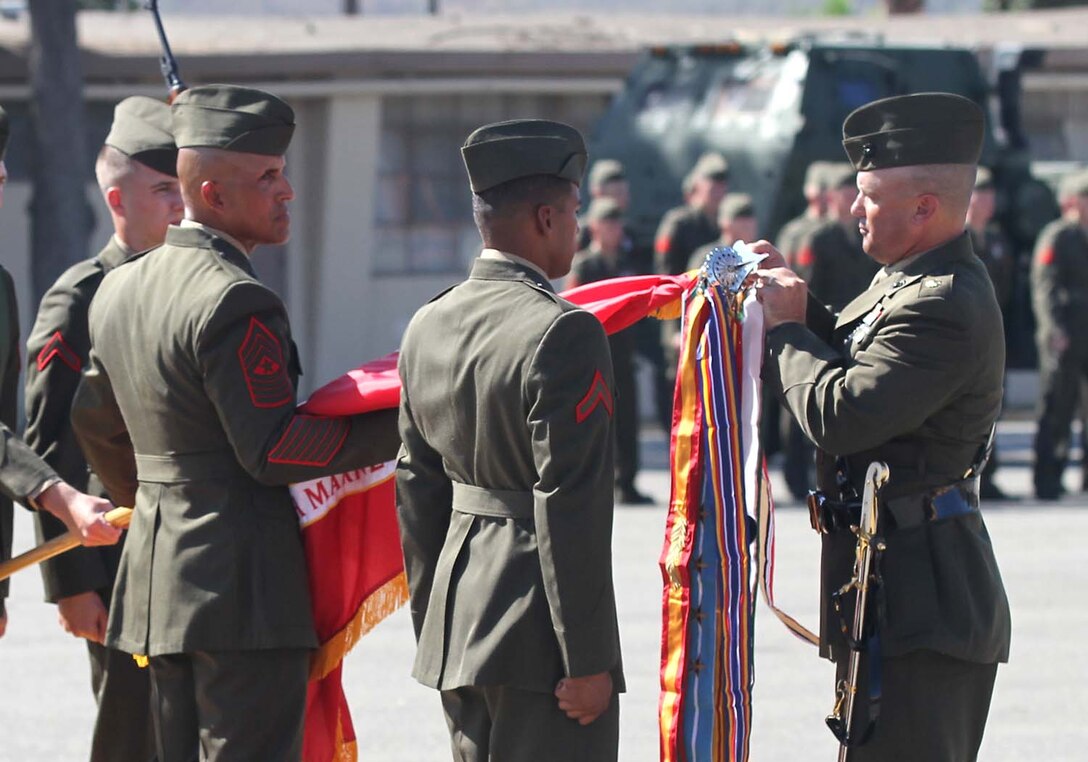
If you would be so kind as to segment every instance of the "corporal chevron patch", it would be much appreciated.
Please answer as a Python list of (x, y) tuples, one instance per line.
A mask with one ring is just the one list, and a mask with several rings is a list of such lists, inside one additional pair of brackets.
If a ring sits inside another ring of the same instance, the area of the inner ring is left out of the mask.
[(575, 414), (577, 423), (581, 425), (594, 411), (598, 405), (603, 405), (608, 415), (611, 416), (613, 411), (613, 397), (599, 369), (595, 375), (588, 390), (576, 407)]
[(58, 359), (75, 372), (80, 372), (83, 363), (79, 355), (68, 345), (60, 331), (56, 331), (37, 355), (36, 362), (38, 371), (43, 372), (54, 359)]

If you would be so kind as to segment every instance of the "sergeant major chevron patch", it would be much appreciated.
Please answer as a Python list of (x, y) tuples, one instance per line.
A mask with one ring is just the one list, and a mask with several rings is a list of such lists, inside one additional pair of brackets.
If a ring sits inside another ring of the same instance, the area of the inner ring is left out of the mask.
[(292, 402), (294, 398), (294, 387), (288, 375), (281, 345), (277, 337), (256, 317), (251, 317), (248, 332), (237, 352), (252, 403), (255, 407), (262, 408), (276, 407)]

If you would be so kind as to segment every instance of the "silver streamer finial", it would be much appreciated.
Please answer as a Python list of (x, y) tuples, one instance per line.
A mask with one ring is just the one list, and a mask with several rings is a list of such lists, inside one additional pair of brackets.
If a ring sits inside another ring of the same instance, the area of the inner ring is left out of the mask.
[(713, 285), (718, 285), (732, 294), (739, 293), (745, 281), (768, 255), (755, 253), (742, 241), (738, 241), (730, 246), (719, 246), (712, 249), (707, 255), (699, 275), (699, 288), (706, 288)]

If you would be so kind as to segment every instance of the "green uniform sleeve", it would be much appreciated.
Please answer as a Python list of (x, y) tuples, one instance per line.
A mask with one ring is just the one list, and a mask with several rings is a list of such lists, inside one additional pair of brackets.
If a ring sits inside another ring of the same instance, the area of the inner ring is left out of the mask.
[(108, 376), (92, 347), (86, 369), (81, 378), (72, 403), (71, 419), (73, 429), (90, 466), (101, 480), (112, 501), (117, 505), (130, 507), (134, 505), (137, 488), (136, 467), (132, 444)]
[(550, 327), (537, 350), (527, 379), (528, 419), (538, 480), (534, 487), (534, 513), (542, 575), (555, 633), (567, 675), (573, 678), (612, 670), (620, 661), (611, 565), (611, 537), (613, 506), (612, 364), (605, 334), (599, 322), (587, 312), (575, 311), (562, 314)]
[(675, 275), (684, 272), (691, 252), (685, 249), (685, 244), (676, 215), (669, 213), (662, 220), (655, 236), (655, 261), (657, 272), (661, 274)]
[(1050, 230), (1044, 231), (1036, 245), (1033, 255), (1030, 275), (1033, 310), (1036, 318), (1040, 335), (1048, 339), (1055, 329), (1069, 330), (1065, 323), (1067, 317), (1064, 313), (1067, 300), (1063, 293), (1068, 276), (1067, 265), (1071, 258), (1081, 255), (1073, 244), (1073, 238), (1060, 229), (1056, 233)]
[(448, 531), (452, 510), (452, 483), (445, 471), (441, 456), (426, 441), (415, 420), (401, 369), (402, 393), (399, 426), (402, 443), (396, 471), (396, 494), (398, 520), (407, 578), (410, 582), (410, 608), (417, 641), (420, 636), (430, 597), (436, 566)]
[[(85, 492), (89, 486), (87, 464), (70, 423), (71, 404), (75, 394), (90, 343), (87, 322), (87, 301), (80, 287), (91, 284), (69, 284), (59, 281), (43, 297), (27, 346), (29, 362), (26, 372), (25, 399), (27, 422), (25, 437), (27, 444), (67, 482)], [(52, 602), (80, 593), (109, 588), (112, 584), (112, 576), (100, 548), (79, 547), (39, 564), (47, 600)], [(35, 518), (39, 540), (48, 540), (65, 533), (67, 529), (61, 521), (44, 512), (37, 512)]]
[[(10, 499), (26, 504), (27, 497), (33, 494), (49, 481), (57, 478), (57, 474), (14, 434), (18, 394), (18, 377), (20, 368), (18, 315), (13, 281), (7, 271), (0, 267), (0, 340), (0, 428), (0, 492)], [(4, 531), (3, 542), (10, 551), (10, 532)]]
[(386, 410), (349, 417), (314, 416), (296, 413), (295, 381), (289, 368), (294, 358), (286, 314), (271, 292), (258, 284), (242, 283), (228, 288), (197, 337), (196, 357), (204, 384), (204, 389), (217, 414), (240, 464), (259, 482), (278, 485), (298, 482), (390, 461), (396, 457), (399, 445), (396, 410)]
[(763, 377), (777, 390), (808, 436), (821, 449), (840, 456), (868, 450), (901, 434), (918, 429), (931, 414), (942, 408), (961, 387), (978, 351), (963, 313), (939, 294), (898, 307), (879, 325), (869, 343), (849, 358), (817, 337), (809, 328), (798, 323), (781, 324), (767, 333), (768, 358)]

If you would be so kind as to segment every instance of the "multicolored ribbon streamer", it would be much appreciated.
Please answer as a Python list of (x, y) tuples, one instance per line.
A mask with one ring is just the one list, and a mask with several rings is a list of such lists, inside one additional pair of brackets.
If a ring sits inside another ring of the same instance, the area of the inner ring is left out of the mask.
[[(741, 762), (748, 759), (752, 722), (752, 690), (754, 679), (754, 618), (756, 586), (762, 587), (765, 599), (785, 621), (808, 633), (773, 605), (773, 509), (765, 466), (758, 442), (763, 315), (753, 296), (734, 295), (705, 281), (686, 295), (671, 447), (672, 492), (661, 561), (664, 582), (660, 714), (661, 759), (665, 762)], [(760, 542), (755, 559), (751, 548), (758, 528)]]

